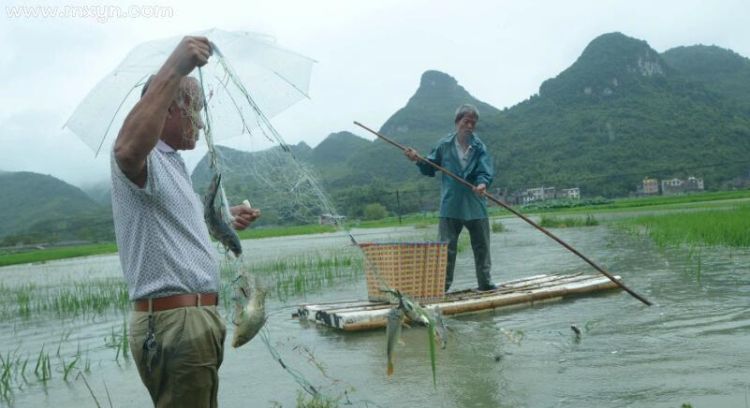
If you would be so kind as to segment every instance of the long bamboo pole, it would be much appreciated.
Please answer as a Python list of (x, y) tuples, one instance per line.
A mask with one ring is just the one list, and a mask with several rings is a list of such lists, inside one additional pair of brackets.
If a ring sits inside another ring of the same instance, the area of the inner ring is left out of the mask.
[[(482, 194), (495, 203), (509, 211), (551, 238), (582, 259), (617, 285), (631, 295), (646, 305), (651, 306), (652, 303), (628, 287), (603, 268), (562, 240), (524, 215), (515, 210), (507, 204), (496, 198), (491, 194), (486, 191)], [(439, 165), (417, 154), (418, 160), (425, 162), (458, 182), (469, 188), (474, 189), (474, 185)], [(408, 148), (356, 121), (353, 123), (372, 133), (383, 140), (404, 151)]]

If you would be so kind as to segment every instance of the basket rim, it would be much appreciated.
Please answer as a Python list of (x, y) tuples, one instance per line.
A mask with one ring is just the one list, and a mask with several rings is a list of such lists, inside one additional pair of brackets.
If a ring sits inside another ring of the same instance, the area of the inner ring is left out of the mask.
[(418, 246), (441, 245), (447, 245), (448, 241), (423, 241), (419, 242), (385, 242), (381, 243), (369, 242), (358, 243), (358, 247), (379, 246), (393, 246), (397, 245), (404, 246)]

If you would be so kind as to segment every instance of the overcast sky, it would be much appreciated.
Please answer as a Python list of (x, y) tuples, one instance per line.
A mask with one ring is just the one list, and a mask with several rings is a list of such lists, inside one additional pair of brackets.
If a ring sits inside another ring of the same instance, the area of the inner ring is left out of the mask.
[[(746, 0), (714, 1), (644, 1), (636, 0), (542, 1), (312, 0), (153, 2), (159, 9), (138, 9), (143, 2), (80, 2), (62, 0), (60, 8), (82, 5), (104, 8), (118, 7), (128, 13), (162, 13), (162, 17), (116, 17), (104, 19), (85, 17), (35, 17), (13, 16), (21, 2), (3, 1), (0, 13), (0, 77), (3, 81), (0, 103), (0, 171), (31, 171), (53, 175), (77, 186), (108, 178), (107, 153), (95, 159), (92, 151), (62, 126), (84, 96), (103, 77), (113, 70), (131, 48), (142, 42), (212, 28), (259, 32), (274, 36), (279, 45), (315, 59), (309, 97), (271, 120), (289, 144), (304, 141), (314, 147), (330, 133), (346, 130), (371, 139), (352, 124), (353, 119), (377, 129), (415, 93), (422, 72), (431, 68), (450, 74), (475, 97), (499, 108), (512, 106), (537, 92), (540, 84), (572, 64), (592, 38), (614, 30), (646, 41), (659, 52), (681, 45), (711, 44), (731, 49), (746, 57), (750, 55), (750, 2)], [(193, 165), (205, 151), (204, 147), (186, 157)], [(52, 2), (26, 1), (24, 7), (49, 6)], [(243, 149), (244, 140), (231, 140), (225, 144)]]

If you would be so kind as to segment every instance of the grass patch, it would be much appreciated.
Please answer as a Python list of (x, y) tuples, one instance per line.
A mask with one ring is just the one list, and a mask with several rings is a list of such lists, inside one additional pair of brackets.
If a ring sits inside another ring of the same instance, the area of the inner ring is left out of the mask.
[[(613, 211), (646, 209), (650, 210), (660, 208), (682, 207), (687, 208), (698, 206), (705, 206), (710, 202), (717, 202), (731, 200), (735, 200), (750, 199), (750, 190), (740, 190), (738, 191), (710, 192), (681, 195), (667, 196), (659, 196), (615, 199), (611, 202), (602, 204), (574, 207), (540, 208), (522, 211), (526, 213), (569, 212)], [(491, 212), (500, 214), (508, 212), (503, 209), (498, 207), (493, 207)]]
[(506, 231), (506, 229), (504, 225), (501, 221), (493, 221), (491, 225), (491, 231), (494, 233), (501, 233), (505, 231)]
[(393, 227), (409, 225), (414, 225), (418, 227), (424, 228), (438, 223), (439, 217), (438, 213), (418, 213), (414, 214), (402, 215), (400, 219), (396, 216), (387, 217), (379, 220), (367, 220), (350, 223), (350, 225), (362, 228), (372, 228)]
[(560, 228), (583, 227), (599, 225), (599, 222), (593, 215), (589, 214), (584, 218), (576, 217), (555, 217), (543, 215), (539, 224), (541, 226), (547, 228)]
[(238, 234), (241, 239), (256, 239), (287, 236), (298, 235), (303, 235), (335, 232), (336, 228), (331, 225), (325, 225), (312, 224), (308, 225), (290, 226), (261, 228), (251, 228), (243, 231), (239, 231)]
[(0, 266), (40, 262), (52, 260), (111, 253), (117, 252), (117, 246), (113, 243), (106, 243), (104, 244), (93, 244), (77, 246), (54, 248), (49, 248), (18, 253), (8, 253), (0, 255)]
[(25, 319), (29, 319), (43, 313), (53, 313), (59, 317), (76, 316), (90, 314), (101, 314), (111, 311), (123, 311), (128, 309), (129, 305), (128, 293), (124, 280), (120, 278), (108, 278), (99, 280), (85, 281), (77, 281), (70, 284), (50, 286), (27, 283), (17, 286), (10, 287), (0, 283), (0, 317), (5, 318), (19, 317)]
[[(247, 266), (251, 273), (262, 278), (263, 283), (271, 296), (283, 300), (291, 296), (300, 296), (327, 287), (333, 287), (342, 282), (361, 280), (364, 274), (363, 265), (363, 257), (360, 251), (351, 249), (324, 254), (319, 253), (299, 255), (280, 258), (270, 261), (261, 262)], [(224, 264), (221, 269), (223, 286), (221, 299), (225, 308), (230, 309), (233, 288), (231, 283), (237, 274), (237, 266), (233, 264)]]
[[(524, 214), (539, 213), (553, 213), (557, 212), (576, 213), (606, 212), (611, 211), (666, 209), (728, 206), (727, 201), (750, 199), (750, 190), (698, 193), (686, 195), (631, 198), (601, 201), (589, 200), (591, 205), (577, 206), (567, 206), (551, 208), (524, 209)], [(0, 266), (38, 262), (75, 257), (117, 252), (116, 244), (106, 243), (38, 250), (20, 253), (0, 252)], [(284, 236), (301, 235), (333, 232), (338, 231), (334, 226), (311, 224), (312, 225), (254, 228), (239, 232), (240, 239), (255, 239)], [(389, 217), (379, 220), (350, 222), (346, 225), (364, 228), (396, 227), (412, 225), (416, 228), (424, 228), (439, 223), (439, 214), (434, 212), (404, 215), (400, 217)], [(497, 206), (491, 206), (487, 209), (492, 217), (513, 217), (505, 209)]]
[(620, 221), (617, 224), (634, 234), (648, 235), (659, 247), (678, 246), (682, 244), (714, 246), (741, 247), (750, 247), (750, 206), (745, 205), (724, 210), (711, 210), (643, 216)]

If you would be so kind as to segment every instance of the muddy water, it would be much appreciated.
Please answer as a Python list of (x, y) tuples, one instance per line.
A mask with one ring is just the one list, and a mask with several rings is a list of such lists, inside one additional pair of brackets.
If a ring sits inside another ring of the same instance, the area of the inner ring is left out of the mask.
[[(679, 407), (684, 403), (707, 407), (748, 407), (750, 380), (750, 250), (706, 249), (690, 257), (686, 249), (659, 250), (646, 240), (600, 227), (554, 230), (559, 236), (625, 280), (629, 286), (656, 304), (649, 308), (623, 292), (617, 291), (505, 312), (492, 312), (448, 319), (449, 343), (445, 350), (438, 350), (437, 387), (433, 388), (425, 329), (403, 329), (403, 345), (397, 348), (395, 375), (388, 379), (385, 374), (385, 337), (382, 331), (346, 335), (299, 322), (289, 318), (298, 304), (361, 298), (366, 296), (364, 280), (344, 281), (332, 288), (280, 301), (270, 300), (269, 339), (285, 363), (328, 396), (338, 396), (356, 406), (408, 407)], [(107, 392), (114, 407), (141, 407), (151, 405), (131, 360), (115, 359), (115, 349), (105, 346), (105, 339), (122, 329), (122, 312), (62, 319), (42, 314), (27, 320), (16, 318), (0, 321), (0, 353), (29, 357), (28, 382), (18, 379), (11, 395), (14, 407), (63, 407), (96, 406), (82, 379), (63, 381), (62, 364), (79, 351), (89, 366), (87, 378), (101, 406), (109, 406)], [(262, 341), (256, 339), (239, 350), (227, 349), (221, 373), (220, 403), (224, 406), (295, 406), (299, 386), (271, 355)], [(597, 272), (547, 238), (519, 221), (504, 219), (507, 231), (492, 236), (493, 278), (499, 282), (539, 273)], [(117, 256), (100, 257), (0, 268), (0, 279), (7, 288), (27, 282), (62, 285), (120, 276)], [(260, 260), (347, 247), (349, 238), (334, 234), (246, 241), (245, 250)], [(420, 230), (408, 228), (354, 231), (360, 241), (419, 239), (434, 235), (434, 229)], [(470, 249), (458, 255), (455, 289), (476, 286)], [(45, 385), (34, 379), (33, 366), (43, 344), (50, 355), (54, 377)], [(575, 337), (570, 324), (580, 327), (583, 335)]]

